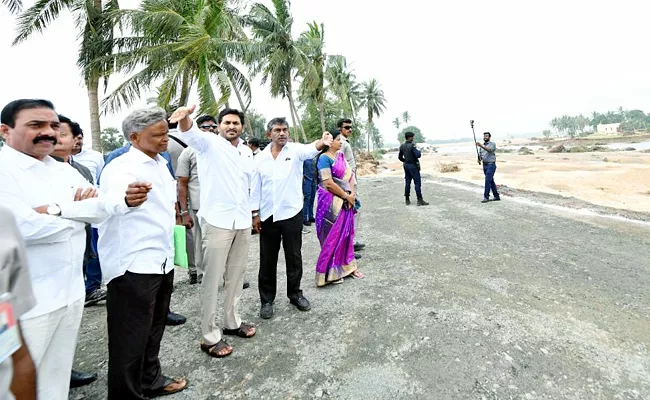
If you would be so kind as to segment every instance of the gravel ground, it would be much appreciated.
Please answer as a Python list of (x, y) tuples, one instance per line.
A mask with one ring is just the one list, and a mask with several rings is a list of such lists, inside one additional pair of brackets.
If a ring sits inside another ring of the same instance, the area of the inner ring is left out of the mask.
[[(251, 247), (247, 275), (253, 287), (245, 291), (240, 306), (243, 318), (258, 325), (258, 335), (251, 340), (233, 338), (234, 354), (226, 359), (212, 359), (199, 350), (199, 287), (189, 285), (184, 271), (178, 271), (171, 309), (189, 317), (185, 326), (167, 328), (160, 357), (166, 374), (190, 378), (191, 388), (170, 398), (177, 399), (412, 399), (650, 399), (650, 295), (650, 223), (649, 215), (599, 208), (575, 200), (503, 188), (503, 201), (480, 204), (481, 188), (448, 180), (425, 179), (423, 188), (430, 207), (403, 206), (402, 179), (387, 177), (364, 178), (359, 185), (363, 203), (361, 238), (367, 245), (359, 265), (369, 278), (322, 289), (315, 288), (313, 268), (319, 249), (314, 232), (304, 236), (304, 291), (314, 307), (310, 313), (298, 312), (285, 297), (284, 258), (280, 259), (279, 290), (274, 320), (260, 320), (256, 278), (259, 246), (256, 239)], [(76, 356), (75, 369), (99, 372), (100, 379), (88, 387), (71, 390), (70, 399), (104, 399), (106, 395), (107, 345), (104, 305), (85, 309)]]

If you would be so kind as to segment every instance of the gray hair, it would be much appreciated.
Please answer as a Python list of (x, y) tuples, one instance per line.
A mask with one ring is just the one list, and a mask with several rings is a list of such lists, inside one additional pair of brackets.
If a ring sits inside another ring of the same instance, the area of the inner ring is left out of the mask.
[(130, 142), (130, 137), (132, 133), (140, 132), (146, 128), (159, 122), (167, 120), (167, 113), (163, 108), (157, 107), (140, 109), (134, 111), (125, 118), (122, 124), (122, 130), (126, 140)]
[(267, 132), (270, 132), (275, 125), (285, 125), (289, 128), (289, 125), (285, 117), (277, 117), (270, 120), (267, 125)]

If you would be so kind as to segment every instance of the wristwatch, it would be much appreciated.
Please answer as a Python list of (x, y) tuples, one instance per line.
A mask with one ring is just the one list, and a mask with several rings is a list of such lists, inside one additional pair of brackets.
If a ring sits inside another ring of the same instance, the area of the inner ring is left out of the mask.
[(60, 207), (56, 204), (52, 203), (53, 204), (49, 204), (46, 211), (48, 215), (56, 216), (60, 216), (61, 215), (61, 211)]
[(188, 210), (180, 210), (180, 216), (182, 216), (186, 214), (188, 214)]
[(259, 212), (257, 211), (253, 211), (252, 213), (252, 217), (254, 218), (259, 216)]

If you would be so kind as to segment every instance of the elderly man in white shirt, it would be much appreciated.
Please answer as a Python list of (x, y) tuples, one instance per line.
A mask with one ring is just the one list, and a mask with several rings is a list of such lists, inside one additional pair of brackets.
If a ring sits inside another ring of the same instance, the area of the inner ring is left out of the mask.
[(310, 144), (290, 143), (288, 123), (285, 118), (274, 118), (268, 123), (266, 135), (272, 142), (256, 156), (251, 195), (251, 204), (255, 215), (252, 227), (260, 234), (260, 251), (259, 290), (261, 302), (260, 316), (266, 320), (274, 315), (273, 304), (276, 296), (277, 278), (277, 263), (281, 243), (285, 253), (287, 277), (287, 295), (293, 305), (302, 311), (309, 311), (311, 307), (310, 303), (303, 295), (301, 288), (302, 268), (302, 218), (303, 202), (302, 185), (304, 161), (317, 155), (319, 151), (333, 142), (330, 132), (324, 132), (322, 139)]
[[(6, 142), (0, 153), (0, 202), (14, 213), (19, 230), (24, 239), (36, 305), (21, 317), (23, 335), (37, 368), (39, 399), (67, 399), (72, 366), (85, 295), (82, 267), (85, 244), (85, 223), (101, 223), (108, 215), (101, 198), (97, 198), (96, 190), (69, 164), (58, 162), (49, 156), (58, 140), (59, 120), (52, 103), (46, 100), (21, 99), (9, 103), (0, 114), (0, 130)], [(132, 190), (125, 187), (122, 192), (128, 199)]]
[[(107, 209), (114, 210), (115, 214), (100, 225), (98, 247), (103, 274), (107, 282), (107, 316), (109, 340), (108, 399), (143, 399), (175, 393), (187, 388), (188, 380), (169, 378), (162, 374), (159, 358), (160, 343), (163, 336), (173, 286), (174, 270), (173, 232), (175, 223), (176, 182), (169, 173), (166, 160), (158, 153), (166, 151), (169, 140), (166, 113), (161, 107), (133, 111), (123, 122), (122, 131), (132, 145), (128, 152), (107, 165), (102, 174), (101, 194), (105, 199)], [(146, 182), (141, 187), (140, 198), (133, 200), (124, 199), (122, 191), (134, 182)]]
[[(242, 294), (251, 232), (252, 218), (250, 203), (250, 184), (253, 157), (252, 152), (240, 138), (245, 121), (242, 111), (227, 108), (221, 111), (217, 119), (219, 135), (207, 135), (196, 126), (190, 117), (196, 106), (178, 108), (171, 117), (170, 122), (178, 122), (182, 140), (195, 149), (197, 154), (199, 179), (201, 183), (200, 201), (201, 205), (198, 215), (201, 220), (203, 239), (203, 266), (204, 274), (202, 284), (203, 289), (201, 330), (202, 334), (201, 350), (213, 357), (226, 357), (232, 353), (232, 347), (222, 338), (222, 334), (249, 338), (255, 335), (255, 326), (242, 322), (237, 309), (237, 305)], [(222, 278), (225, 278), (224, 319), (222, 332), (215, 321), (218, 290)]]

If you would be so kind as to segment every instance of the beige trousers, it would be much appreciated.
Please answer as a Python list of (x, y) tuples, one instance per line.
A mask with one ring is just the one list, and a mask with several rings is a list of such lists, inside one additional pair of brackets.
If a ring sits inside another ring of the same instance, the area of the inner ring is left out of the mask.
[(215, 344), (221, 340), (221, 330), (215, 321), (217, 309), (218, 291), (223, 278), (225, 281), (224, 314), (223, 326), (228, 329), (237, 329), (242, 323), (237, 307), (243, 291), (244, 276), (247, 262), (251, 232), (250, 228), (238, 230), (233, 229), (229, 230), (214, 227), (202, 219), (203, 266), (204, 270), (202, 284), (203, 293), (202, 300), (202, 318), (201, 327), (204, 344), (211, 345)]
[(190, 273), (197, 273), (199, 276), (204, 274), (202, 260), (203, 260), (202, 237), (202, 229), (200, 223), (200, 219), (197, 215), (198, 210), (194, 210), (190, 207), (189, 213), (193, 220), (194, 225), (192, 229), (187, 231), (191, 240), (188, 240), (188, 257), (190, 253), (190, 246), (192, 246), (192, 261), (190, 261), (189, 270)]
[(68, 400), (70, 377), (84, 305), (84, 299), (82, 298), (69, 305), (43, 315), (26, 319), (21, 319), (21, 327), (23, 336), (32, 358), (37, 371), (37, 388), (39, 400)]

